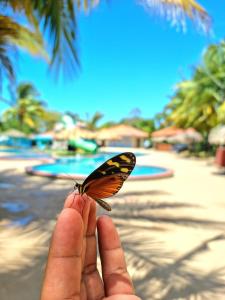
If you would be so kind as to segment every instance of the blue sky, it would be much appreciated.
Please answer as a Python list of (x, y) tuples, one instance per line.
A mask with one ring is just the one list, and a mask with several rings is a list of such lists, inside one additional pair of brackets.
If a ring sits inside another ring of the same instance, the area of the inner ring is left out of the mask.
[[(174, 86), (182, 77), (189, 77), (193, 66), (200, 62), (202, 52), (209, 43), (216, 42), (224, 37), (225, 29), (225, 2), (202, 1), (202, 3), (210, 13), (214, 20), (213, 25), (214, 35), (206, 36), (198, 32), (192, 25), (188, 24), (188, 29), (186, 33), (173, 29), (167, 21), (146, 12), (135, 0), (111, 0), (107, 4), (103, 3), (88, 15), (83, 14), (78, 17), (78, 31), (79, 37), (78, 46), (81, 68), (77, 73), (76, 77), (72, 79), (67, 78), (63, 81), (56, 81), (54, 74), (49, 73), (45, 62), (38, 59), (21, 52), (18, 73), (18, 81), (29, 81), (33, 82), (41, 94), (41, 98), (47, 101), (49, 109), (62, 112), (71, 111), (85, 118), (87, 113), (91, 115), (96, 111), (101, 111), (104, 115), (103, 121), (113, 120), (117, 121), (126, 116), (135, 108), (140, 108), (142, 117), (152, 117), (163, 108), (169, 100), (169, 96), (172, 95)], [(6, 105), (0, 103), (0, 112), (5, 109)]]

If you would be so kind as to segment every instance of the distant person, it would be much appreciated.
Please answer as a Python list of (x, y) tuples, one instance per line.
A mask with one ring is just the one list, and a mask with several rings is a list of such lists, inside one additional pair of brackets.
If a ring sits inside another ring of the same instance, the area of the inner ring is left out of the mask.
[(146, 148), (147, 149), (152, 147), (152, 144), (150, 140), (147, 139), (143, 141), (145, 142), (143, 144), (145, 149)]
[[(63, 209), (58, 218), (57, 223), (52, 238), (41, 295), (41, 300), (60, 300), (64, 299), (77, 300), (83, 299), (88, 300), (141, 300), (134, 293), (133, 285), (127, 270), (124, 254), (117, 231), (110, 217), (106, 216), (101, 216), (96, 221), (96, 209), (95, 202), (84, 195), (83, 196), (71, 194), (67, 198)], [(97, 242), (99, 248), (101, 264), (102, 264), (102, 279), (97, 269)], [(98, 233), (98, 241), (96, 241), (96, 226)]]

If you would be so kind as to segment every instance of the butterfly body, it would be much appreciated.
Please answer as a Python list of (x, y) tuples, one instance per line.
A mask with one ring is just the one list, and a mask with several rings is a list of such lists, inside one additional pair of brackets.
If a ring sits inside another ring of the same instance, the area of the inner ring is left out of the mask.
[(136, 162), (136, 158), (134, 154), (130, 152), (126, 152), (115, 156), (108, 160), (95, 170), (86, 178), (82, 184), (76, 183), (75, 187), (81, 195), (85, 193), (90, 197), (94, 199), (97, 203), (105, 209), (109, 211), (111, 210), (110, 205), (101, 199), (110, 197), (117, 193), (121, 188), (124, 182), (128, 177), (132, 171), (134, 167)]
[(84, 191), (83, 193), (83, 185), (78, 183), (75, 184), (75, 189), (78, 189), (79, 194), (82, 195), (83, 195)]

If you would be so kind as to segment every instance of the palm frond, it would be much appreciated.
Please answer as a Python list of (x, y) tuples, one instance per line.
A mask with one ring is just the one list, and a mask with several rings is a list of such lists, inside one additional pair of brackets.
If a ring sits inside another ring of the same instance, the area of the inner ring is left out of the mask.
[[(50, 0), (46, 1), (42, 0), (25, 0), (21, 1), (15, 0), (0, 0), (0, 5), (6, 5), (16, 12), (23, 12), (35, 29), (38, 30), (40, 22), (43, 26), (43, 32), (49, 35), (49, 39), (50, 41), (48, 45), (51, 58), (51, 66), (56, 68), (57, 71), (62, 67), (64, 71), (70, 74), (74, 73), (79, 65), (78, 51), (77, 46), (77, 26), (76, 19), (77, 11), (82, 10), (88, 11), (92, 8), (100, 3), (100, 0), (58, 0), (60, 1)], [(188, 17), (194, 21), (201, 28), (205, 31), (209, 31), (211, 21), (209, 16), (205, 9), (194, 0), (139, 0), (144, 6), (158, 12), (164, 17), (170, 20), (173, 25), (180, 26), (185, 29), (186, 21), (186, 17)], [(23, 32), (23, 40), (25, 43), (29, 36), (28, 32)], [(34, 49), (28, 49), (33, 53)]]
[(0, 42), (1, 44), (5, 44), (7, 43), (8, 45), (13, 44), (13, 45), (21, 47), (27, 50), (34, 55), (40, 55), (44, 57), (44, 58), (48, 58), (45, 50), (44, 49), (44, 43), (40, 32), (38, 31), (32, 31), (16, 22), (11, 18), (7, 16), (0, 15)]
[(79, 65), (79, 59), (78, 59), (76, 43), (77, 39), (77, 35), (76, 31), (77, 27), (75, 9), (75, 5), (73, 0), (67, 0), (57, 1), (51, 0), (47, 2), (40, 0), (33, 0), (33, 7), (39, 19), (43, 20), (44, 28), (44, 32), (48, 32), (50, 38), (50, 42), (51, 62), (51, 66), (57, 69), (61, 67), (68, 73), (73, 73)]
[(211, 19), (205, 9), (199, 4), (194, 0), (139, 0), (141, 4), (148, 8), (149, 8), (170, 21), (171, 21), (172, 25), (177, 27), (181, 26), (185, 31), (186, 27), (186, 17), (188, 17), (196, 24), (198, 28), (202, 29), (205, 33), (206, 32), (210, 31)]
[(84, 0), (80, 1), (82, 0), (78, 0), (76, 1), (76, 5), (80, 11), (81, 10), (87, 11), (96, 6), (100, 3), (100, 0)]
[(13, 57), (15, 58), (15, 54), (18, 47), (21, 47), (27, 50), (31, 53), (35, 55), (41, 55), (47, 59), (47, 55), (44, 49), (43, 41), (39, 32), (34, 32), (19, 24), (14, 21), (10, 17), (6, 16), (0, 15), (0, 80), (4, 75), (12, 82), (15, 78), (15, 67), (16, 63), (14, 62)]
[(9, 81), (13, 81), (15, 77), (13, 65), (12, 61), (8, 55), (7, 47), (5, 46), (0, 46), (0, 82), (2, 82), (2, 77), (5, 75), (7, 75), (5, 76), (11, 80)]
[(23, 82), (19, 84), (16, 89), (17, 98), (19, 99), (22, 98), (22, 99), (35, 97), (38, 96), (39, 96), (39, 92), (38, 92), (33, 84), (29, 82)]

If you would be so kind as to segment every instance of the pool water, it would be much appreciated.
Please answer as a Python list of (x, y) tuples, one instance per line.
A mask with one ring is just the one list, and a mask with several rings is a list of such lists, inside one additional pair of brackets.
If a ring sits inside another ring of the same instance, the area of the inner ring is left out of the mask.
[(7, 158), (18, 159), (48, 159), (52, 157), (48, 154), (41, 153), (29, 152), (24, 152), (20, 154), (16, 154), (9, 157)]
[(4, 149), (0, 149), (0, 152), (13, 153), (23, 153), (21, 152), (25, 151), (27, 150), (16, 148), (2, 148)]
[[(6, 154), (5, 156), (1, 156), (0, 159), (38, 159), (43, 159), (52, 157), (49, 154), (40, 152), (35, 152), (34, 150), (25, 148), (24, 149), (18, 148), (7, 148), (3, 149), (0, 149), (0, 152)], [(8, 155), (9, 154), (11, 155)]]
[[(64, 175), (73, 176), (79, 175), (84, 177), (88, 175), (92, 172), (99, 166), (111, 157), (115, 155), (115, 154), (103, 154), (97, 155), (93, 157), (86, 157), (66, 158), (56, 159), (55, 163), (39, 165), (32, 168), (33, 173), (37, 172), (41, 172), (44, 177), (44, 173), (54, 176)], [(150, 176), (155, 175), (164, 174), (169, 171), (165, 168), (154, 166), (140, 165), (136, 165), (131, 175), (132, 176)]]

